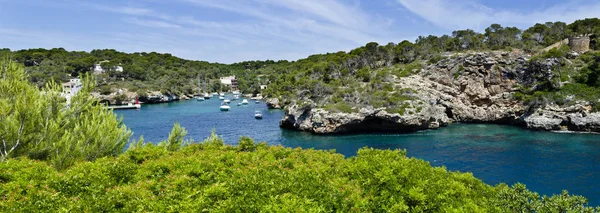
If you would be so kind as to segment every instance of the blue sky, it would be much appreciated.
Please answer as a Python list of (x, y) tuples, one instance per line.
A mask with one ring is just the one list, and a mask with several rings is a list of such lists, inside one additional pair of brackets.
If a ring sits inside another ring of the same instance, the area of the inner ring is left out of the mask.
[(227, 63), (249, 60), (283, 59), (294, 60), (313, 54), (349, 50), (373, 41), (383, 44), (390, 42), (399, 42), (405, 39), (412, 41), (419, 35), (434, 35), (449, 34), (455, 29), (472, 29), (481, 31), (492, 23), (525, 28), (537, 22), (558, 21), (570, 22), (587, 17), (600, 17), (600, 1), (596, 0), (390, 0), (93, 0), (0, 0), (0, 48), (6, 47), (13, 49), (62, 47), (71, 50), (114, 49), (126, 52), (154, 52), (170, 53), (181, 58)]

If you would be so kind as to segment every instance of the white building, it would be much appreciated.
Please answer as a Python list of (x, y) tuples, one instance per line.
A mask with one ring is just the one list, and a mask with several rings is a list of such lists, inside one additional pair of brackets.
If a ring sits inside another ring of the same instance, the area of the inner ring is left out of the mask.
[(70, 79), (69, 82), (65, 83), (62, 84), (63, 92), (64, 94), (72, 96), (76, 95), (80, 90), (81, 90), (82, 86), (81, 80), (77, 78), (78, 79)]
[[(106, 60), (104, 61), (100, 61), (99, 63), (95, 64), (93, 70), (95, 75), (96, 74), (101, 74), (105, 72), (105, 68), (104, 70), (101, 65), (104, 63), (108, 62), (110, 61)], [(114, 71), (119, 72), (123, 72), (123, 67), (119, 65), (113, 67)]]
[(69, 82), (63, 83), (62, 86), (62, 96), (64, 96), (65, 97), (67, 101), (67, 105), (71, 103), (70, 102), (71, 98), (77, 94), (82, 88), (82, 84), (80, 79), (70, 79)]
[(238, 83), (236, 78), (235, 75), (230, 76), (222, 77), (221, 76), (220, 81), (221, 83), (228, 86), (232, 90), (237, 90)]

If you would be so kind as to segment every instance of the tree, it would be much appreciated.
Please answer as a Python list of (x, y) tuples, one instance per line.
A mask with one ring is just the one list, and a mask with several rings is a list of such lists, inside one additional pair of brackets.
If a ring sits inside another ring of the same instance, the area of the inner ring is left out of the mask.
[(452, 37), (456, 39), (457, 46), (459, 50), (472, 49), (478, 49), (482, 48), (484, 36), (481, 34), (469, 29), (466, 30), (459, 30), (455, 31), (452, 33)]
[(494, 49), (499, 49), (507, 47), (519, 47), (521, 35), (521, 30), (515, 27), (508, 27), (504, 28), (499, 24), (493, 24), (485, 30), (485, 40), (489, 48)]
[(79, 93), (67, 100), (61, 95), (61, 89), (59, 85), (51, 82), (41, 91), (35, 86), (27, 81), (27, 76), (23, 70), (23, 67), (11, 62), (2, 62), (0, 72), (0, 137), (2, 141), (0, 148), (0, 161), (4, 161), (9, 158), (23, 156), (35, 159), (47, 161), (58, 169), (66, 168), (75, 162), (84, 160), (91, 161), (106, 156), (114, 156), (122, 152), (124, 146), (128, 141), (131, 133), (112, 112), (97, 104), (97, 101), (90, 96), (94, 80), (88, 76), (83, 78), (83, 87)]
[(532, 40), (536, 42), (538, 43), (536, 44), (545, 44), (544, 39), (545, 37), (548, 33), (549, 29), (547, 25), (537, 23), (537, 24), (524, 31), (524, 39)]
[(571, 24), (568, 25), (568, 27), (572, 32), (573, 36), (587, 36), (600, 33), (600, 19), (596, 18), (588, 18), (581, 20), (577, 20)]

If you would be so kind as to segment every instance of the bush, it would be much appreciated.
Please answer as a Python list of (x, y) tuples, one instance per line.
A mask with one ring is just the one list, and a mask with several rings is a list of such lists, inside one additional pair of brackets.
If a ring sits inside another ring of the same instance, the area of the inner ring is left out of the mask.
[(0, 138), (4, 140), (4, 145), (0, 147), (0, 161), (5, 161), (10, 158), (23, 157), (47, 161), (57, 169), (63, 169), (79, 161), (90, 161), (107, 156), (115, 156), (122, 152), (124, 146), (128, 141), (131, 133), (111, 111), (104, 108), (93, 99), (90, 94), (93, 88), (93, 79), (89, 76), (83, 78), (83, 87), (78, 94), (70, 98), (69, 104), (61, 95), (61, 87), (54, 83), (50, 83), (41, 91), (34, 85), (28, 82), (22, 67), (9, 62), (1, 63), (0, 77), (0, 124), (4, 127), (0, 129)]
[(98, 90), (101, 95), (109, 95), (114, 92), (113, 91), (110, 85), (103, 85), (99, 87), (98, 86)]
[(357, 110), (353, 110), (352, 107), (345, 103), (341, 102), (338, 103), (332, 104), (330, 104), (325, 106), (325, 108), (327, 111), (334, 112), (351, 113), (356, 111)]
[(0, 165), (2, 177), (0, 184), (0, 212), (53, 212), (57, 211), (90, 212), (201, 212), (279, 212), (285, 210), (300, 212), (314, 211), (323, 212), (594, 212), (586, 203), (585, 198), (565, 193), (549, 197), (541, 197), (536, 193), (528, 191), (522, 183), (510, 187), (504, 184), (495, 187), (485, 184), (468, 173), (450, 172), (442, 167), (433, 167), (423, 160), (407, 157), (405, 150), (379, 150), (368, 148), (360, 149), (355, 157), (347, 158), (334, 152), (285, 148), (278, 146), (267, 146), (263, 143), (257, 145), (250, 138), (241, 138), (237, 148), (213, 142), (216, 138), (212, 137), (201, 143), (185, 146), (181, 150), (172, 152), (150, 144), (125, 152), (122, 156), (103, 158), (94, 162), (80, 162), (65, 171), (58, 171), (41, 162), (24, 159), (10, 159)]

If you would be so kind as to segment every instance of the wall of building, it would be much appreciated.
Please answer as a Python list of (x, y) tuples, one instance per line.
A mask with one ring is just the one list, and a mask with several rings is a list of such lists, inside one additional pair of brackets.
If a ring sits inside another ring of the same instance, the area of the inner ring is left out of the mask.
[(590, 50), (590, 40), (589, 36), (583, 36), (579, 37), (573, 37), (569, 39), (569, 45), (573, 51), (577, 52), (578, 53), (582, 53), (586, 52)]

